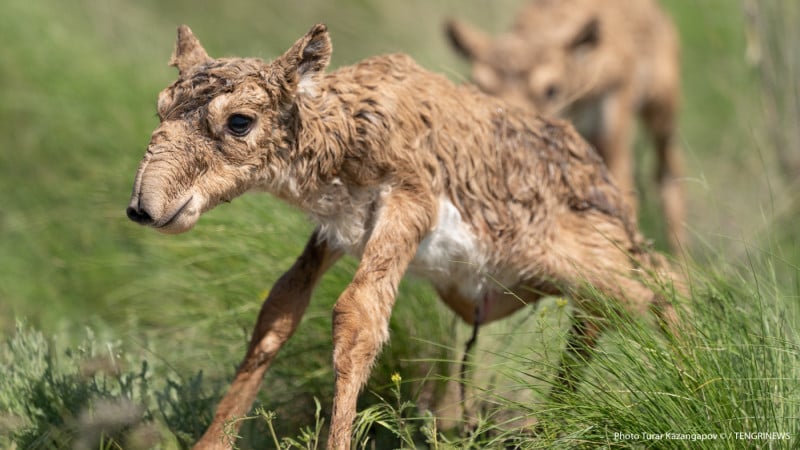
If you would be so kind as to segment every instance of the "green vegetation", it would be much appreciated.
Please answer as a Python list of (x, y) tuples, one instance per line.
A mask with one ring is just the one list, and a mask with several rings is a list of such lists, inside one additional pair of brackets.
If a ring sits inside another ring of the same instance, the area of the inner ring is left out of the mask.
[[(405, 51), (429, 68), (463, 80), (465, 65), (448, 50), (439, 25), (446, 16), (456, 15), (499, 31), (523, 0), (302, 2), (74, 0), (5, 1), (0, 21), (0, 187), (4, 194), (0, 225), (0, 448), (184, 448), (201, 433), (243, 352), (263, 295), (301, 250), (311, 227), (300, 213), (266, 196), (250, 195), (208, 213), (190, 234), (166, 237), (130, 223), (124, 215), (135, 169), (157, 120), (154, 105), (157, 92), (174, 79), (174, 69), (167, 67), (177, 24), (188, 23), (212, 55), (276, 56), (317, 21), (329, 23), (334, 45), (334, 67), (377, 53)], [(440, 393), (469, 331), (438, 303), (429, 287), (410, 280), (404, 284), (392, 322), (392, 337), (362, 398), (357, 429), (365, 448), (501, 448), (644, 447), (675, 448), (788, 448), (800, 446), (800, 249), (795, 223), (800, 213), (790, 148), (797, 153), (798, 48), (793, 47), (799, 9), (787, 2), (764, 2), (754, 26), (747, 28), (741, 5), (729, 0), (664, 0), (683, 34), (685, 87), (681, 134), (689, 171), (690, 229), (694, 237), (690, 328), (695, 329), (688, 342), (669, 341), (639, 321), (621, 317), (586, 369), (587, 381), (576, 395), (549, 402), (545, 397), (563, 341), (569, 309), (556, 299), (482, 329), (472, 373), (477, 415), (474, 432), (463, 436), (419, 409)], [(331, 398), (330, 309), (356, 264), (346, 258), (324, 280), (301, 327), (267, 374), (259, 404), (241, 431), (240, 448), (322, 448)], [(643, 136), (639, 158), (643, 229), (663, 249), (663, 231), (652, 183), (652, 154)], [(713, 441), (640, 440), (622, 433), (729, 433)], [(765, 46), (753, 67), (746, 62), (747, 29)], [(735, 432), (790, 433), (789, 439), (742, 441)], [(520, 425), (536, 420), (535, 435)]]

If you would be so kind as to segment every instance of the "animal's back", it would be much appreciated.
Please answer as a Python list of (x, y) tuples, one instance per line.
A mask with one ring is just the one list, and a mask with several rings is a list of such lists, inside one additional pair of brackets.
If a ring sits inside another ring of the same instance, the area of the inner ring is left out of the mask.
[(630, 230), (635, 229), (635, 219), (595, 151), (581, 139), (571, 125), (560, 120), (543, 118), (522, 107), (511, 106), (468, 85), (456, 85), (441, 75), (430, 73), (405, 55), (389, 55), (369, 59), (331, 74), (329, 86), (334, 86), (338, 95), (348, 98), (352, 115), (356, 118), (357, 136), (364, 135), (363, 141), (355, 142), (356, 152), (376, 166), (392, 167), (393, 172), (405, 172), (406, 179), (429, 183), (435, 193), (451, 202), (481, 241), (493, 243), (488, 251), (497, 265), (508, 259), (508, 249), (540, 246), (560, 214), (590, 210), (613, 217)]

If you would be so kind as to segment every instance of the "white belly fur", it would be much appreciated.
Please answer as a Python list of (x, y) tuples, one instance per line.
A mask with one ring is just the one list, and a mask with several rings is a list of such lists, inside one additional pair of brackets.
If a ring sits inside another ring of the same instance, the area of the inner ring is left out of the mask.
[(441, 198), (439, 202), (439, 212), (436, 226), (421, 243), (408, 269), (411, 273), (429, 280), (437, 287), (444, 290), (454, 285), (458, 286), (458, 290), (464, 297), (480, 301), (487, 292), (486, 261), (475, 234), (463, 220), (459, 212), (449, 199)]
[[(464, 286), (463, 294), (468, 297), (480, 297), (484, 292), (486, 276), (485, 264), (487, 258), (483, 257), (477, 238), (472, 230), (463, 220), (459, 211), (448, 198), (442, 197), (439, 201), (438, 217), (434, 228), (421, 242), (414, 258), (409, 266), (409, 272), (433, 282), (438, 288), (447, 288), (454, 284)], [(360, 259), (369, 234), (365, 224), (369, 219), (370, 204), (389, 192), (385, 188), (377, 191), (364, 191), (358, 196), (348, 195), (349, 204), (329, 205), (323, 202), (327, 197), (321, 197), (317, 202), (317, 209), (331, 210), (336, 213), (311, 215), (311, 219), (319, 224), (322, 237), (333, 246), (339, 248)]]
[[(460, 294), (450, 297), (448, 305), (469, 323), (491, 321), (521, 307), (520, 299), (511, 295), (506, 295), (504, 286), (512, 287), (520, 281), (509, 274), (494, 273), (487, 265), (488, 258), (471, 227), (465, 222), (457, 209), (449, 199), (442, 197), (439, 201), (439, 208), (437, 222), (434, 228), (421, 242), (408, 270), (412, 274), (430, 281), (439, 291)], [(331, 216), (324, 220), (318, 220), (323, 238), (333, 245), (359, 258), (366, 242), (366, 231), (364, 227), (369, 208), (340, 208), (347, 213)], [(368, 202), (353, 202), (362, 206)], [(360, 214), (357, 221), (353, 217)], [(369, 200), (375, 197), (366, 196)]]

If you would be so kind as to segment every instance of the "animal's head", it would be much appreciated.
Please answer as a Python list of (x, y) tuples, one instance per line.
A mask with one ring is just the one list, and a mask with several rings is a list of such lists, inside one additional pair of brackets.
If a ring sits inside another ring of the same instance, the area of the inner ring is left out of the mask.
[(513, 31), (494, 37), (462, 21), (450, 20), (446, 25), (446, 32), (454, 49), (472, 64), (471, 80), (482, 90), (511, 102), (532, 106), (541, 113), (549, 115), (560, 115), (580, 95), (586, 81), (581, 77), (586, 71), (584, 66), (590, 63), (591, 54), (597, 47), (601, 38), (599, 24), (595, 17), (590, 17), (579, 22), (572, 20), (566, 23), (559, 21), (559, 17), (548, 17), (544, 11), (534, 16), (538, 23), (520, 21)]
[(296, 127), (295, 99), (318, 79), (328, 64), (332, 48), (326, 27), (320, 24), (315, 26), (285, 53), (270, 63), (255, 59), (230, 58), (212, 59), (186, 25), (179, 28), (177, 42), (170, 63), (179, 70), (179, 79), (159, 93), (157, 105), (160, 124), (153, 133), (135, 178), (132, 196), (126, 212), (131, 220), (166, 233), (180, 233), (192, 228), (202, 213), (249, 190), (268, 188), (276, 183), (286, 164), (287, 153)]

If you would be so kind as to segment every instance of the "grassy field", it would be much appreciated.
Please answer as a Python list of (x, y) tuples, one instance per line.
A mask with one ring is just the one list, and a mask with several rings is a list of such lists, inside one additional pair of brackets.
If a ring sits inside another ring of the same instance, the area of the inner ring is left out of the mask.
[[(497, 32), (505, 27), (522, 0), (421, 1), (313, 0), (304, 2), (250, 1), (8, 0), (0, 8), (0, 189), (4, 194), (0, 220), (0, 448), (183, 448), (202, 432), (242, 353), (263, 296), (299, 253), (312, 228), (301, 214), (266, 196), (246, 196), (206, 214), (192, 233), (165, 237), (128, 221), (124, 213), (137, 165), (156, 123), (155, 95), (177, 75), (167, 64), (177, 24), (188, 23), (212, 56), (235, 55), (275, 58), (316, 21), (328, 23), (334, 44), (333, 66), (345, 65), (375, 53), (408, 52), (425, 67), (463, 81), (467, 67), (447, 47), (440, 25), (447, 16), (459, 16)], [(553, 403), (543, 397), (562, 343), (570, 309), (552, 300), (483, 330), (473, 369), (481, 414), (476, 432), (462, 437), (421, 412), (432, 390), (440, 392), (451, 360), (457, 360), (468, 330), (437, 302), (428, 286), (405, 281), (392, 322), (392, 337), (362, 398), (361, 439), (367, 448), (497, 448), (518, 444), (521, 448), (624, 447), (787, 448), (800, 445), (800, 263), (798, 179), (790, 164), (799, 149), (800, 50), (794, 46), (800, 11), (789, 2), (767, 1), (750, 29), (742, 5), (732, 0), (663, 0), (679, 27), (683, 41), (684, 103), (680, 134), (687, 161), (692, 263), (685, 268), (693, 280), (693, 342), (679, 344), (662, 339), (647, 326), (625, 317), (603, 342), (578, 395)], [(241, 448), (287, 447), (314, 448), (329, 412), (332, 387), (330, 307), (354, 270), (355, 262), (346, 258), (325, 278), (301, 327), (267, 374), (257, 411), (242, 430)], [(652, 181), (652, 152), (643, 137), (638, 155), (643, 230), (664, 249), (663, 229)], [(712, 440), (644, 440), (622, 435), (666, 432), (726, 435)], [(514, 419), (535, 419), (544, 426), (536, 438), (519, 430)], [(789, 433), (789, 439), (740, 440), (739, 432)], [(747, 60), (748, 43), (761, 42), (761, 57)]]

